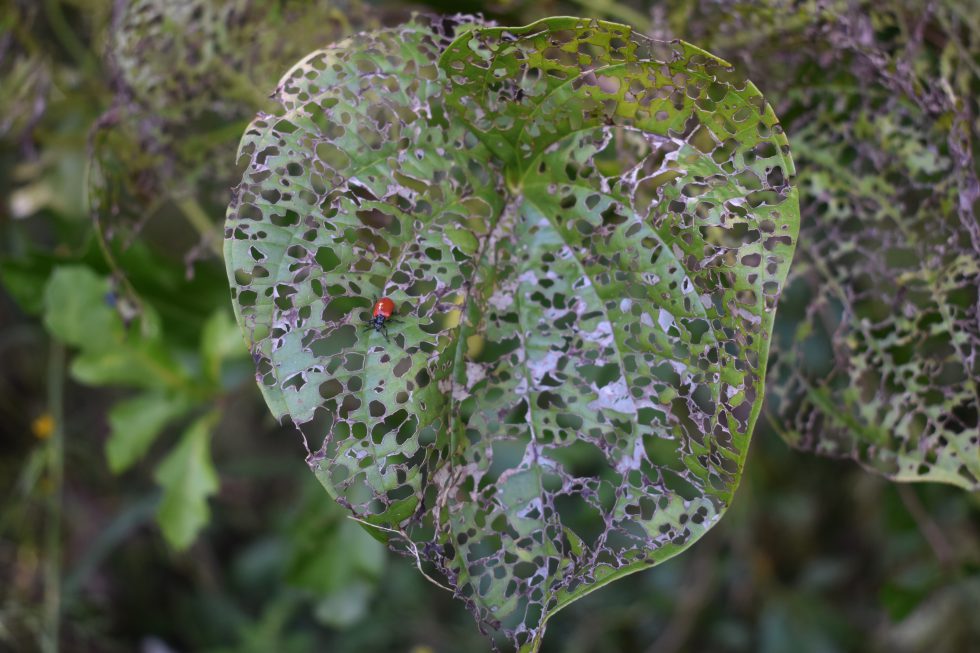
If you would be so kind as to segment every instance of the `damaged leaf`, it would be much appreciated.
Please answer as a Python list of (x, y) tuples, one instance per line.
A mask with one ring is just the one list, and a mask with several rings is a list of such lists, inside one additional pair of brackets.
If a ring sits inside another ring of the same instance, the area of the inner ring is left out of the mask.
[[(980, 375), (980, 228), (977, 221), (980, 193), (974, 149), (978, 123), (977, 69), (971, 55), (980, 43), (968, 16), (947, 3), (927, 4), (892, 0), (863, 6), (835, 0), (820, 13), (801, 12), (789, 4), (770, 1), (772, 16), (754, 26), (732, 11), (727, 22), (701, 20), (696, 12), (689, 23), (714, 48), (742, 53), (755, 76), (781, 81), (788, 86), (769, 92), (784, 119), (799, 164), (802, 213), (800, 247), (781, 302), (772, 353), (768, 411), (772, 422), (790, 444), (825, 455), (853, 458), (867, 468), (893, 480), (944, 482), (974, 491), (980, 488), (980, 428), (977, 385)], [(717, 19), (715, 4), (703, 3), (699, 10)], [(799, 55), (791, 55), (795, 43), (806, 44)]]
[[(467, 604), (483, 627), (528, 652), (539, 648), (546, 620), (564, 605), (620, 576), (651, 566), (682, 551), (716, 523), (733, 498), (759, 409), (775, 306), (795, 248), (799, 215), (787, 140), (758, 90), (718, 59), (686, 43), (652, 41), (619, 24), (558, 17), (516, 29), (416, 20), (396, 29), (369, 32), (308, 55), (283, 78), (275, 97), (283, 109), (275, 115), (260, 114), (245, 132), (239, 152), (247, 167), (227, 214), (225, 256), (237, 315), (255, 360), (259, 385), (275, 416), (296, 423), (308, 440), (311, 467), (330, 494), (394, 547), (408, 553)], [(363, 328), (375, 300), (386, 295), (397, 305), (389, 339)]]
[(271, 107), (267, 89), (280, 75), (283, 67), (310, 50), (366, 26), (349, 17), (365, 15), (357, 0), (335, 0), (313, 3), (296, 0), (135, 0), (114, 4), (105, 63), (116, 91), (112, 105), (92, 130), (90, 192), (93, 215), (107, 240), (126, 247), (148, 221), (159, 215), (186, 220), (201, 237), (187, 252), (188, 263), (219, 249), (218, 228), (213, 219), (227, 200), (227, 190), (239, 173), (226, 155), (255, 111)]

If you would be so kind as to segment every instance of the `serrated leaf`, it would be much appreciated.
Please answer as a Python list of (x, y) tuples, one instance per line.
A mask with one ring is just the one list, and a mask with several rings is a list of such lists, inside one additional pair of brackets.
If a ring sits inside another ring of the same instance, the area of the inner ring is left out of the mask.
[[(256, 118), (239, 149), (248, 166), (228, 213), (225, 250), (235, 309), (257, 364), (260, 387), (276, 417), (289, 418), (322, 446), (309, 462), (328, 491), (359, 518), (380, 525), (390, 542), (438, 569), (485, 626), (503, 632), (522, 650), (537, 650), (549, 615), (602, 584), (680, 553), (716, 522), (732, 500), (760, 405), (774, 309), (794, 249), (799, 217), (786, 138), (755, 87), (736, 77), (727, 64), (690, 45), (650, 41), (622, 25), (560, 17), (522, 28), (473, 27), (452, 42), (438, 29), (420, 22), (360, 36), (306, 57), (280, 83), (281, 114)], [(397, 319), (388, 339), (360, 328), (380, 295), (394, 299)]]
[(130, 467), (143, 456), (166, 425), (181, 416), (190, 408), (188, 401), (181, 397), (158, 393), (148, 393), (115, 404), (108, 413), (110, 432), (106, 445), (106, 454), (110, 469), (114, 473), (121, 473)]
[(218, 413), (210, 413), (195, 421), (182, 436), (177, 446), (168, 454), (155, 473), (155, 478), (164, 492), (157, 513), (157, 519), (164, 535), (170, 545), (179, 550), (184, 549), (190, 545), (209, 519), (208, 498), (219, 489), (219, 479), (211, 461), (210, 450), (211, 431), (218, 419)]

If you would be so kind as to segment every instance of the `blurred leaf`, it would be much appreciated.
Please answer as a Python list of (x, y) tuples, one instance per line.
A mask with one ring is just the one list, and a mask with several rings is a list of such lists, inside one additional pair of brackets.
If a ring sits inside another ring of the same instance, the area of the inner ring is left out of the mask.
[(108, 415), (110, 434), (106, 446), (106, 453), (111, 471), (118, 474), (126, 470), (144, 455), (158, 435), (167, 424), (187, 412), (190, 406), (185, 398), (160, 393), (150, 393), (116, 403), (110, 410)]
[(0, 281), (17, 304), (28, 314), (38, 315), (43, 313), (45, 289), (51, 270), (51, 265), (34, 257), (20, 258), (0, 261)]
[(381, 576), (386, 560), (385, 548), (354, 521), (346, 518), (346, 512), (326, 496), (318, 484), (309, 485), (299, 510), (291, 519), (288, 529), (290, 550), (287, 558), (285, 576), (290, 585), (307, 590), (320, 597), (326, 597), (343, 590), (351, 583), (363, 581), (375, 581)]
[(218, 243), (218, 225), (208, 219), (221, 213), (210, 210), (226, 203), (226, 191), (237, 173), (229, 153), (251, 114), (270, 105), (268, 93), (284, 66), (309, 50), (374, 24), (372, 14), (363, 10), (358, 0), (333, 0), (329, 2), (229, 0), (134, 0), (113, 4), (113, 21), (107, 45), (106, 65), (117, 92), (113, 105), (94, 130), (90, 191), (96, 216), (109, 241), (129, 245), (144, 225), (166, 208), (176, 208), (198, 233), (201, 241), (186, 254), (192, 262)]
[[(921, 4), (897, 0), (860, 6), (841, 2), (822, 19), (804, 23), (809, 48), (826, 51), (819, 82), (800, 85), (787, 94), (784, 110), (801, 170), (800, 185), (805, 207), (800, 251), (790, 276), (773, 349), (770, 406), (774, 420), (790, 444), (825, 455), (854, 458), (864, 466), (895, 481), (939, 481), (972, 490), (980, 489), (980, 413), (977, 408), (980, 373), (980, 232), (977, 221), (980, 183), (968, 133), (976, 133), (976, 57), (980, 36), (956, 3)], [(937, 44), (941, 43), (958, 45), (942, 67)], [(945, 37), (907, 25), (945, 26)]]
[(302, 529), (294, 533), (294, 548), (287, 568), (287, 579), (292, 585), (306, 589), (321, 595), (327, 595), (343, 589), (356, 580), (372, 580), (380, 577), (386, 558), (384, 546), (375, 540), (356, 523), (331, 510), (333, 518), (328, 524), (305, 523)]
[(888, 623), (879, 636), (881, 649), (906, 652), (929, 651), (935, 653), (958, 653), (969, 649), (976, 640), (978, 631), (975, 615), (977, 602), (980, 598), (980, 578), (976, 576), (948, 583), (934, 592), (927, 599), (918, 603), (912, 611), (894, 623)]
[(141, 306), (138, 328), (127, 329), (114, 306), (119, 299), (111, 289), (108, 279), (98, 276), (87, 266), (73, 265), (57, 267), (49, 280), (45, 293), (44, 324), (54, 337), (81, 350), (72, 361), (71, 373), (78, 381), (91, 385), (119, 385), (153, 389), (166, 388), (182, 391), (190, 390), (190, 383), (162, 337), (161, 325), (155, 311), (148, 305)]
[(56, 268), (49, 279), (44, 297), (45, 312), (44, 323), (49, 332), (56, 338), (67, 344), (95, 352), (101, 352), (111, 349), (123, 339), (124, 331), (121, 318), (109, 305), (112, 298), (108, 279), (100, 277), (87, 267), (74, 265)]
[(146, 343), (121, 343), (115, 349), (99, 351), (83, 351), (74, 358), (71, 364), (71, 372), (73, 377), (80, 382), (90, 385), (111, 385), (153, 389), (171, 388), (176, 389), (186, 388), (188, 381), (163, 347), (151, 346)]
[(241, 337), (241, 333), (232, 316), (224, 309), (217, 309), (204, 325), (201, 336), (201, 351), (203, 367), (206, 378), (213, 383), (218, 383), (220, 379), (222, 363), (229, 358), (238, 358), (247, 356), (247, 351)]
[[(274, 415), (297, 424), (323, 447), (308, 460), (329, 493), (393, 544), (442, 572), (485, 627), (505, 634), (523, 651), (538, 650), (548, 616), (610, 580), (667, 559), (685, 549), (718, 521), (733, 497), (763, 397), (763, 379), (774, 310), (794, 249), (799, 216), (787, 141), (762, 95), (724, 62), (687, 43), (650, 41), (624, 25), (558, 17), (523, 28), (487, 28), (476, 22), (450, 42), (452, 22), (413, 21), (397, 29), (374, 31), (309, 55), (284, 76), (275, 96), (282, 106), (280, 115), (260, 114), (244, 134), (239, 153), (248, 166), (228, 213), (225, 252), (236, 312), (256, 362), (261, 388)], [(392, 297), (398, 318), (390, 338), (359, 332), (376, 297)]]
[(362, 580), (350, 580), (317, 602), (314, 611), (314, 615), (319, 622), (335, 628), (342, 629), (350, 626), (361, 620), (366, 614), (371, 599), (375, 592), (375, 584), (366, 582)]
[(155, 478), (163, 490), (163, 495), (157, 514), (157, 518), (166, 539), (176, 549), (186, 549), (209, 520), (208, 498), (218, 490), (219, 480), (211, 461), (209, 443), (212, 430), (219, 417), (219, 413), (211, 412), (195, 421), (183, 435), (180, 442), (167, 456), (156, 471)]

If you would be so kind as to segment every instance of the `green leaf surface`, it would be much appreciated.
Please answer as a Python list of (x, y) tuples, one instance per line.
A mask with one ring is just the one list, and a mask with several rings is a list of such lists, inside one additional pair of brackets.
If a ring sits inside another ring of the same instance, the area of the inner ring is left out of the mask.
[(166, 425), (186, 413), (190, 406), (186, 399), (161, 393), (148, 393), (115, 404), (110, 410), (108, 416), (110, 432), (106, 445), (106, 453), (110, 469), (114, 473), (121, 473), (141, 459)]
[[(980, 183), (967, 133), (976, 131), (975, 112), (963, 98), (976, 95), (971, 85), (976, 69), (965, 53), (976, 50), (977, 34), (968, 29), (972, 46), (941, 65), (934, 40), (896, 47), (887, 35), (910, 22), (904, 8), (875, 4), (871, 19), (879, 27), (865, 39), (833, 45), (844, 48), (824, 83), (794, 90), (786, 104), (795, 125), (793, 147), (801, 162), (800, 188), (809, 211), (803, 223), (800, 254), (788, 281), (774, 346), (769, 410), (784, 438), (795, 446), (829, 456), (852, 458), (877, 473), (899, 482), (942, 482), (971, 491), (980, 490), (980, 318), (980, 226), (977, 217)], [(935, 8), (938, 23), (948, 25), (958, 11), (945, 4)], [(869, 70), (865, 65), (865, 52), (873, 52), (878, 63)]]
[(26, 256), (22, 258), (0, 261), (0, 281), (9, 294), (26, 313), (37, 315), (42, 314), (44, 307), (44, 293), (51, 270), (51, 262), (39, 256)]
[(121, 319), (109, 304), (110, 288), (108, 279), (99, 276), (87, 266), (60, 266), (51, 275), (44, 293), (44, 324), (48, 331), (56, 338), (66, 344), (92, 351), (104, 351), (110, 349), (122, 339), (124, 330)]
[(209, 519), (208, 498), (219, 489), (219, 479), (211, 461), (209, 444), (212, 430), (218, 418), (218, 413), (212, 412), (196, 420), (183, 434), (179, 443), (167, 456), (156, 471), (155, 478), (163, 490), (163, 495), (157, 514), (157, 518), (167, 542), (176, 549), (183, 549), (190, 545)]
[[(795, 247), (799, 214), (787, 141), (761, 94), (723, 62), (688, 44), (653, 42), (618, 24), (556, 17), (521, 29), (473, 26), (453, 40), (438, 26), (418, 22), (362, 35), (310, 55), (283, 77), (278, 93), (282, 113), (259, 116), (246, 131), (239, 151), (248, 167), (227, 214), (225, 252), (235, 309), (257, 366), (259, 384), (274, 415), (297, 425), (312, 444), (311, 467), (331, 495), (399, 548), (444, 577), (487, 629), (506, 635), (517, 649), (537, 651), (549, 615), (605, 583), (669, 558), (692, 544), (720, 518), (734, 495), (760, 406), (774, 310)], [(393, 298), (399, 323), (390, 325), (390, 337), (361, 329), (377, 296)]]
[(219, 383), (221, 374), (222, 365), (226, 360), (245, 356), (246, 352), (241, 339), (240, 331), (231, 315), (224, 308), (216, 311), (205, 323), (201, 335), (201, 354), (203, 370), (206, 378), (213, 383)]
[(81, 383), (92, 385), (118, 385), (151, 389), (167, 388), (183, 391), (190, 382), (161, 337), (159, 316), (147, 305), (143, 307), (138, 325), (126, 326), (114, 306), (117, 299), (108, 280), (82, 264), (57, 267), (52, 274), (45, 289), (43, 321), (51, 335), (62, 342), (81, 349), (71, 362), (71, 375)]

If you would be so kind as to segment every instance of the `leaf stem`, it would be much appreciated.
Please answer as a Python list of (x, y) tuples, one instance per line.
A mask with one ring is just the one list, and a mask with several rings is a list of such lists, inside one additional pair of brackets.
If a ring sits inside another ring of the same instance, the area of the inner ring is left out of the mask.
[(423, 577), (436, 586), (449, 592), (453, 592), (453, 590), (439, 582), (424, 571), (420, 555), (416, 544), (404, 530), (390, 528), (369, 522), (352, 515), (348, 515), (347, 518), (366, 526), (397, 535), (404, 539), (416, 562), (416, 567)]
[(91, 77), (97, 76), (99, 67), (98, 63), (90, 50), (78, 37), (62, 11), (60, 0), (44, 0), (44, 11), (49, 26), (62, 46), (79, 64), (83, 71)]
[(605, 15), (611, 19), (620, 20), (641, 33), (646, 33), (650, 30), (651, 22), (648, 17), (629, 7), (623, 6), (612, 0), (573, 0), (573, 3), (586, 9), (594, 16)]
[(50, 346), (48, 364), (48, 410), (54, 425), (52, 434), (48, 443), (47, 458), (49, 489), (45, 543), (43, 618), (43, 628), (41, 636), (41, 650), (45, 653), (57, 653), (59, 649), (59, 638), (61, 605), (61, 565), (61, 523), (63, 503), (64, 460), (64, 435), (63, 402), (65, 354), (64, 346), (52, 339)]
[(220, 239), (216, 237), (216, 227), (210, 220), (207, 213), (196, 199), (190, 195), (176, 198), (175, 202), (187, 220), (202, 237), (211, 251), (221, 258), (223, 254)]
[(927, 510), (923, 505), (915, 491), (908, 484), (898, 483), (894, 485), (904, 506), (912, 517), (921, 533), (933, 552), (942, 569), (948, 570), (952, 567), (955, 556), (953, 548), (945, 536), (942, 529), (932, 518)]

